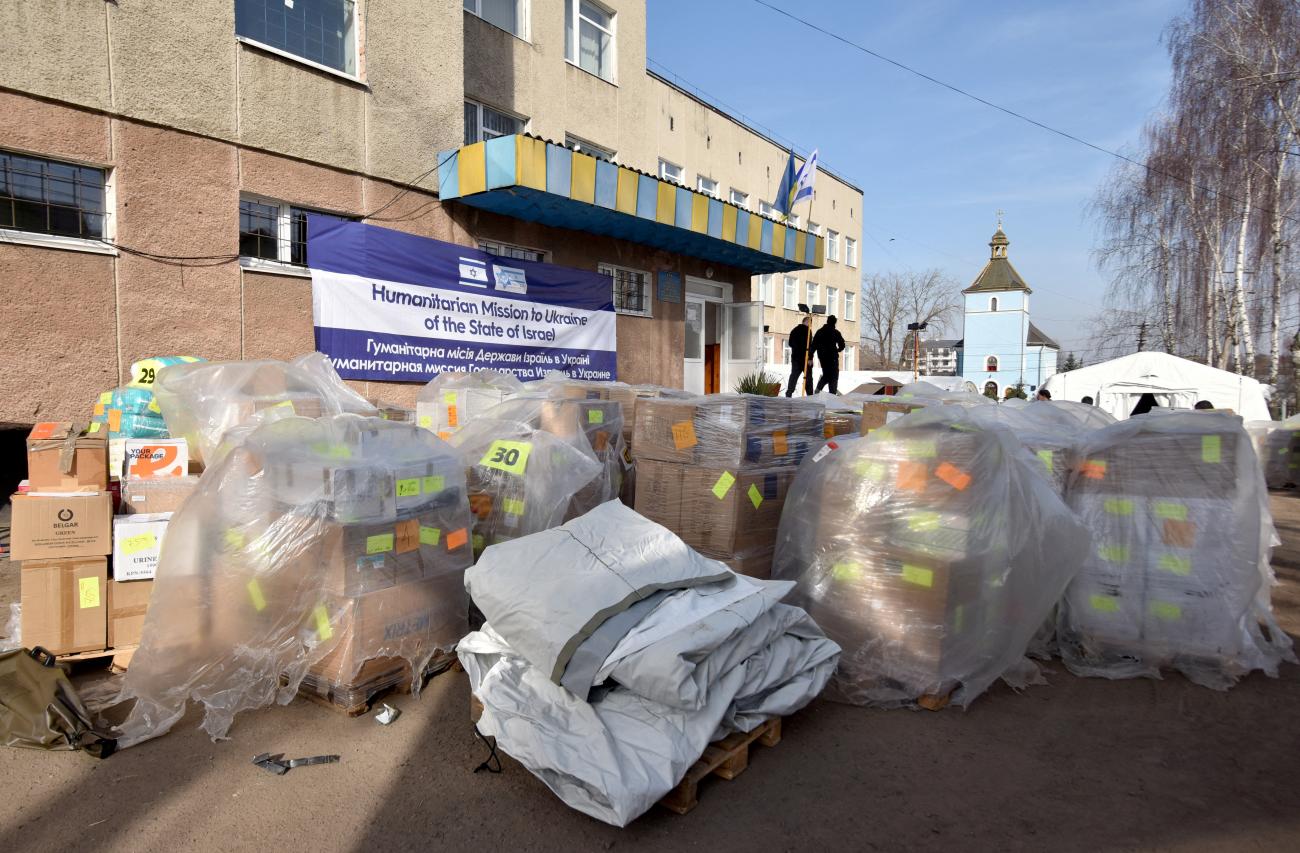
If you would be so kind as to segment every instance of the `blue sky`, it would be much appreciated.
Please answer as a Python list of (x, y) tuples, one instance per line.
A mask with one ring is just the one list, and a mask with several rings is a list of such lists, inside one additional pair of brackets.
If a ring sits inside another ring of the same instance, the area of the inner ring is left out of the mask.
[[(792, 22), (750, 0), (648, 0), (648, 53), (653, 71), (670, 71), (803, 149), (818, 147), (822, 161), (864, 189), (863, 270), (941, 268), (966, 287), (984, 264), (999, 207), (1011, 242), (1009, 257), (1034, 290), (1031, 318), (1066, 349), (1085, 350), (1090, 318), (1102, 309), (1106, 281), (1092, 257), (1098, 230), (1085, 209), (1115, 160), (936, 86)], [(1160, 37), (1169, 21), (1184, 10), (1183, 0), (1115, 0), (979, 3), (968, 0), (913, 0), (881, 2), (771, 0), (779, 6), (912, 67), (1104, 147), (1133, 152), (1145, 120), (1162, 106), (1169, 82), (1168, 60)]]

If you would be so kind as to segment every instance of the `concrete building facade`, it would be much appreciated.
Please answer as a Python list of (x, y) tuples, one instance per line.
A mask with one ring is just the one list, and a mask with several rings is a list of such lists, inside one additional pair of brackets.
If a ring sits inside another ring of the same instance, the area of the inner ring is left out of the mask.
[[(727, 126), (731, 135), (704, 133), (704, 152), (730, 145), (732, 158), (776, 164), (778, 147), (716, 111), (711, 119), (677, 117), (709, 109), (645, 70), (645, 2), (538, 0), (385, 0), (218, 0), (197, 4), (5, 0), (0, 19), (12, 57), (0, 86), (0, 299), (0, 333), (6, 341), (0, 369), (0, 422), (85, 418), (96, 393), (123, 383), (131, 361), (154, 355), (189, 354), (215, 359), (286, 357), (313, 349), (311, 286), (305, 258), (305, 211), (335, 214), (490, 251), (586, 269), (649, 271), (638, 287), (650, 310), (620, 311), (618, 369), (623, 381), (683, 385), (690, 302), (656, 301), (652, 275), (666, 270), (730, 303), (747, 299), (755, 267), (716, 262), (705, 252), (673, 249), (498, 214), (439, 197), (437, 153), (502, 135), (530, 132), (657, 175), (661, 155), (686, 160), (702, 124)], [(366, 395), (409, 406), (419, 385), (357, 383)], [(822, 175), (818, 197), (842, 193), (860, 216), (861, 193)], [(754, 180), (753, 198), (773, 193)]]

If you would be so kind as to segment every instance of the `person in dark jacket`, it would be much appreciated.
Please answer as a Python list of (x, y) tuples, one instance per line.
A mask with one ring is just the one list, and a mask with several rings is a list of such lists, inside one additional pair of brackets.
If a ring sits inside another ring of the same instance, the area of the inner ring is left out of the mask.
[(847, 347), (841, 334), (836, 328), (836, 316), (828, 316), (826, 323), (814, 334), (812, 342), (812, 351), (816, 354), (823, 374), (816, 386), (816, 393), (828, 386), (831, 394), (838, 394), (839, 354)]
[(786, 392), (786, 397), (792, 397), (800, 374), (804, 374), (804, 389), (806, 394), (812, 395), (812, 362), (808, 354), (808, 350), (810, 342), (810, 318), (806, 317), (792, 330), (788, 338), (788, 344), (791, 350), (791, 371)]

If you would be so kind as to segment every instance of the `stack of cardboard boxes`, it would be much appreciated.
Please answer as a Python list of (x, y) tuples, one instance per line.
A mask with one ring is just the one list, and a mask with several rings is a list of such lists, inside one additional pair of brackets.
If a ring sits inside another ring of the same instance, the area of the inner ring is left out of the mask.
[(823, 406), (801, 400), (744, 395), (714, 395), (687, 399), (651, 399), (638, 402), (633, 437), (633, 451), (637, 466), (636, 511), (668, 528), (701, 553), (726, 562), (736, 571), (758, 577), (769, 577), (782, 508), (799, 462), (825, 440)]
[(1139, 661), (1148, 666), (1211, 666), (1232, 672), (1254, 625), (1253, 601), (1263, 582), (1260, 570), (1262, 489), (1252, 453), (1242, 452), (1248, 439), (1235, 417), (1197, 413), (1166, 414), (1146, 422), (1146, 429), (1118, 434), (1084, 450), (1069, 486), (1068, 501), (1092, 531), (1094, 550), (1064, 597), (1060, 630), (1063, 650), (1076, 664), (1105, 666), (1118, 660)]
[(111, 599), (107, 556), (112, 550), (112, 498), (108, 490), (108, 453), (106, 436), (81, 431), (68, 422), (35, 424), (27, 440), (28, 491), (12, 496), (11, 558), (21, 563), (22, 637), (28, 647), (40, 646), (57, 655), (103, 651), (108, 645), (108, 625)]

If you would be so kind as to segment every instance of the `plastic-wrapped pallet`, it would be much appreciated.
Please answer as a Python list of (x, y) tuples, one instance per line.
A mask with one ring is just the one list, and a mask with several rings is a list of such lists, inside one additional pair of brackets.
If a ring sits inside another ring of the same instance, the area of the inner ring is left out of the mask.
[(642, 400), (638, 405), (633, 447), (637, 470), (636, 511), (671, 530), (700, 553), (724, 561), (735, 571), (757, 577), (768, 578), (782, 509), (799, 462), (824, 442), (824, 410), (821, 404), (804, 400), (746, 395), (713, 395), (682, 399)]
[(448, 651), (467, 629), (468, 604), (463, 591), (463, 571), (472, 563), (463, 458), (425, 430), (372, 418), (342, 415), (319, 419), (288, 418), (262, 425), (202, 476), (198, 489), (170, 519), (141, 640), (118, 700), (136, 700), (120, 731), (123, 747), (163, 734), (182, 717), (191, 698), (205, 706), (204, 728), (214, 739), (224, 736), (239, 711), (290, 701), (304, 680), (333, 695), (361, 689), (396, 672), (418, 676), (435, 653)]
[(487, 546), (559, 526), (568, 518), (576, 496), (605, 471), (585, 437), (575, 434), (564, 438), (523, 421), (479, 416), (450, 437), (451, 444), (460, 450), (468, 463), (468, 490), (472, 517), (474, 554), (479, 554)]
[(346, 388), (326, 360), (315, 362), (308, 368), (276, 360), (237, 361), (170, 365), (159, 372), (154, 389), (171, 435), (188, 439), (191, 457), (210, 467), (243, 437), (264, 423), (295, 416), (312, 418), (340, 414), (355, 406), (351, 390)]
[(913, 413), (861, 438), (833, 439), (804, 462), (790, 491), (777, 540), (774, 578), (798, 581), (791, 602), (804, 608), (844, 651), (829, 696), (852, 703), (895, 706), (949, 694), (956, 703), (966, 705), (1000, 677), (1021, 685), (1037, 673), (1024, 656), (1028, 645), (1086, 556), (1088, 533), (1042, 476), (1010, 431), (977, 409), (937, 405)]
[(1246, 428), (1254, 444), (1255, 450), (1263, 470), (1266, 483), (1271, 490), (1293, 487), (1300, 482), (1300, 414), (1281, 421), (1256, 421), (1247, 423)]
[(1276, 676), (1279, 661), (1293, 658), (1290, 641), (1274, 622), (1269, 595), (1274, 579), (1268, 555), (1275, 538), (1263, 477), (1240, 418), (1225, 413), (1172, 411), (1134, 417), (1093, 433), (1080, 445), (1080, 462), (1069, 483), (1069, 502), (1092, 532), (1093, 548), (1081, 573), (1071, 585), (1061, 605), (1057, 632), (1063, 658), (1073, 673), (1116, 678), (1159, 675), (1160, 669), (1174, 668), (1198, 684), (1223, 690), (1254, 668)]
[(524, 385), (512, 374), (489, 370), (476, 370), (469, 372), (444, 372), (432, 380), (417, 394), (416, 409), (416, 421), (419, 427), (430, 430), (446, 439), (463, 426), (484, 415), (493, 407), (524, 392)]
[(531, 392), (538, 391), (553, 399), (608, 401), (617, 403), (621, 409), (624, 440), (630, 441), (635, 419), (635, 409), (639, 394), (634, 386), (619, 382), (589, 381), (573, 379), (559, 373), (550, 373), (542, 381), (526, 384), (526, 389)]
[(345, 383), (334, 368), (327, 355), (314, 351), (292, 359), (289, 363), (314, 378), (319, 387), (328, 391), (331, 398), (337, 403), (341, 412), (357, 414), (365, 416), (379, 416), (378, 408)]

